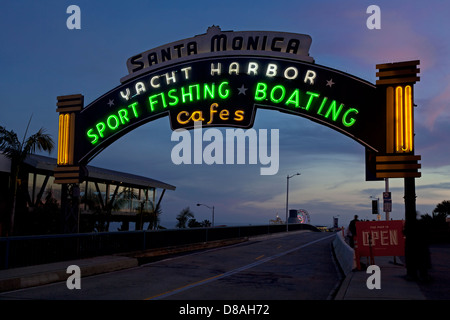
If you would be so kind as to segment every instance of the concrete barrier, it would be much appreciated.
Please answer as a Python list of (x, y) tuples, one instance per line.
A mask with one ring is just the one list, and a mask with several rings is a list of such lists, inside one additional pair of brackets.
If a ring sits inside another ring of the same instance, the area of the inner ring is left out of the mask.
[(165, 256), (199, 250), (209, 249), (231, 245), (236, 244), (243, 242), (248, 241), (248, 237), (241, 238), (237, 238), (197, 243), (184, 245), (152, 249), (124, 254), (124, 256), (132, 257), (138, 259), (139, 261), (144, 260), (145, 262), (145, 258), (149, 258)]
[(354, 269), (356, 268), (355, 255), (354, 251), (345, 241), (343, 236), (341, 232), (337, 232), (334, 240), (333, 241), (333, 247), (336, 257), (341, 268), (346, 276)]

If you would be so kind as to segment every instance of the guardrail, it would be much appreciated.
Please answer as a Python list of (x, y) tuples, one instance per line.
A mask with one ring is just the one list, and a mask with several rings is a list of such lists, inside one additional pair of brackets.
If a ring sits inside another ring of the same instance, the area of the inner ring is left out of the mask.
[[(254, 226), (176, 229), (170, 229), (150, 231), (129, 231), (94, 233), (66, 234), (31, 236), (17, 236), (0, 238), (0, 269), (4, 269), (34, 265), (62, 261), (143, 250), (212, 241), (282, 232), (286, 232), (286, 225), (260, 225)], [(289, 231), (304, 230), (321, 231), (314, 226), (305, 224), (289, 224)]]
[(354, 269), (356, 268), (355, 255), (354, 251), (345, 241), (343, 236), (341, 232), (337, 232), (334, 240), (333, 241), (333, 246), (336, 258), (342, 270), (346, 276)]

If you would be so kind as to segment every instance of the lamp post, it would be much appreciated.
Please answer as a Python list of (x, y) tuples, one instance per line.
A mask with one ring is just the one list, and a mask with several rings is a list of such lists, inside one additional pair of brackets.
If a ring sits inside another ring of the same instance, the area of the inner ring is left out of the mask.
[(212, 209), (212, 227), (214, 227), (214, 206), (211, 207), (204, 204), (197, 203), (197, 206), (204, 206), (210, 209)]
[(291, 175), (292, 176), (287, 175), (287, 184), (286, 201), (286, 232), (288, 232), (288, 203), (289, 187), (289, 179), (295, 176), (300, 175), (300, 173), (298, 173)]
[[(385, 196), (383, 196), (383, 207), (384, 209), (386, 222), (390, 220), (390, 212), (392, 204), (389, 189), (389, 178), (385, 178), (385, 194), (388, 195), (389, 195), (387, 200), (385, 200)], [(387, 201), (389, 201), (388, 205), (391, 205), (389, 206), (385, 206), (384, 203)]]

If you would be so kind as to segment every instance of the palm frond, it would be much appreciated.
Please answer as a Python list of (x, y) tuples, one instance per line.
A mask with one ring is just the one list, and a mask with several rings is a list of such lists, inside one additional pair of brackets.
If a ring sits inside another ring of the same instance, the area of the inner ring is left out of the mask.
[(54, 142), (50, 135), (46, 133), (44, 128), (40, 128), (38, 132), (30, 136), (26, 141), (23, 150), (25, 155), (35, 153), (36, 149), (50, 152), (53, 150), (54, 146)]
[(14, 131), (10, 130), (5, 130), (7, 129), (1, 126), (0, 127), (0, 151), (2, 151), (7, 157), (11, 158), (15, 156), (20, 153), (21, 149), (21, 145), (17, 135)]

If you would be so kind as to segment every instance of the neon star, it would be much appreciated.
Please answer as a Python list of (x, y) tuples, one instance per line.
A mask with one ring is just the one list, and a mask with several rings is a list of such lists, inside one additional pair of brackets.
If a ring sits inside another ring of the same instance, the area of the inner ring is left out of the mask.
[(332, 79), (325, 81), (328, 83), (325, 85), (331, 87), (335, 84)]
[(244, 83), (239, 89), (238, 87), (239, 92), (238, 95), (242, 94), (246, 95), (246, 90), (249, 88), (245, 88), (244, 85)]

